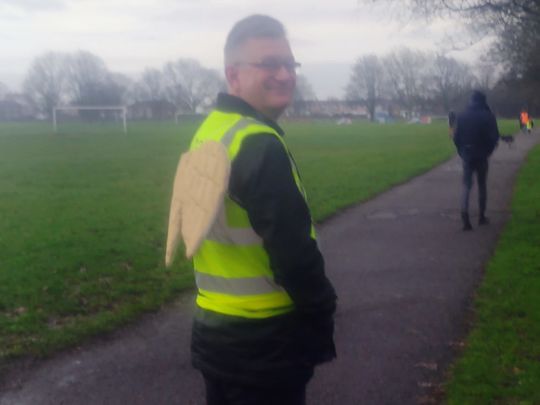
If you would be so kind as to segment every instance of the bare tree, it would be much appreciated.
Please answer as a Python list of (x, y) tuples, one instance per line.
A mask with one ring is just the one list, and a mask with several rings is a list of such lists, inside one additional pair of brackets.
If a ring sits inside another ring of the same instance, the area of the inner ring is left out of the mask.
[(506, 68), (506, 72), (522, 81), (535, 94), (536, 100), (540, 103), (539, 97), (540, 87), (540, 20), (532, 18), (528, 20), (525, 20), (520, 24), (513, 27), (505, 27), (500, 35), (500, 39), (495, 48), (498, 61), (503, 63)]
[[(79, 51), (69, 56), (68, 63), (68, 76), (67, 81), (70, 94), (70, 100), (72, 104), (84, 106), (103, 105), (120, 105), (124, 103), (124, 97), (131, 80), (124, 75), (119, 73), (113, 73), (108, 70), (104, 61), (98, 56), (86, 51)], [(114, 112), (107, 113), (102, 111), (82, 111), (78, 114), (86, 118), (91, 119), (108, 115), (114, 115)]]
[(460, 62), (455, 59), (441, 55), (437, 55), (433, 61), (432, 69), (433, 75), (433, 88), (435, 97), (441, 104), (445, 111), (449, 111), (454, 108), (456, 103), (462, 99), (470, 90), (473, 86), (475, 79), (471, 72), (471, 67), (464, 63)]
[[(524, 89), (528, 90), (522, 95), (540, 106), (540, 0), (359, 0), (365, 3), (383, 3), (388, 7), (400, 10), (401, 15), (420, 16), (429, 19), (440, 17), (450, 18), (464, 23), (472, 34), (477, 34), (476, 38), (488, 34), (497, 36), (497, 41), (491, 51), (497, 61), (505, 66), (506, 80), (513, 82), (513, 86), (504, 86), (500, 88)], [(523, 82), (519, 86), (517, 82)]]
[(109, 72), (105, 81), (116, 87), (116, 92), (115, 96), (117, 99), (119, 104), (127, 104), (129, 101), (129, 89), (133, 87), (134, 82), (131, 78), (126, 75), (122, 73), (116, 72)]
[(198, 108), (211, 103), (218, 91), (224, 88), (224, 84), (218, 73), (213, 70), (205, 68), (196, 60), (183, 58), (174, 62), (170, 62), (165, 65), (163, 72), (165, 83), (165, 93), (168, 100), (175, 104), (178, 110), (193, 113), (197, 112)]
[(294, 100), (316, 100), (316, 94), (306, 76), (298, 74), (296, 78), (296, 84), (294, 96)]
[(164, 89), (165, 85), (164, 80), (164, 75), (160, 70), (152, 68), (145, 69), (140, 78), (135, 84), (133, 94), (134, 99), (138, 101), (156, 101), (164, 98)]
[(473, 65), (470, 67), (470, 71), (474, 74), (475, 80), (473, 86), (483, 90), (488, 93), (497, 83), (500, 80), (503, 67), (492, 58), (488, 58), (487, 55), (484, 55)]
[(99, 96), (106, 90), (107, 81), (109, 73), (103, 60), (97, 56), (87, 51), (79, 51), (70, 55), (68, 61), (68, 84), (72, 103), (80, 105), (87, 105), (103, 103), (102, 98), (108, 98)]
[(370, 116), (370, 120), (374, 122), (375, 116), (375, 108), (380, 99), (384, 76), (384, 71), (377, 55), (373, 54), (369, 54), (359, 58), (353, 67), (353, 71), (347, 87), (347, 98), (351, 100), (361, 100), (365, 102)]
[(175, 112), (175, 107), (171, 102), (167, 100), (165, 88), (166, 84), (164, 74), (160, 70), (153, 68), (146, 68), (141, 76), (133, 85), (130, 90), (130, 100), (137, 104), (133, 108), (141, 118), (164, 119), (173, 117)]
[(296, 85), (293, 97), (293, 100), (290, 106), (287, 110), (287, 115), (294, 115), (298, 116), (304, 114), (306, 110), (306, 103), (310, 101), (316, 100), (316, 96), (314, 91), (310, 83), (307, 78), (303, 75), (298, 74), (296, 78)]
[(424, 101), (429, 95), (429, 90), (432, 85), (431, 78), (429, 74), (426, 55), (419, 51), (415, 51), (408, 48), (400, 48), (385, 56), (382, 61), (384, 68), (385, 76), (392, 93), (393, 98), (397, 100), (405, 110), (409, 117), (417, 107), (421, 107)]
[(34, 59), (26, 75), (23, 86), (25, 92), (38, 110), (51, 118), (53, 108), (66, 100), (67, 96), (66, 90), (68, 74), (67, 67), (67, 55), (63, 53), (53, 52), (48, 52)]
[(428, 18), (439, 17), (459, 17), (482, 28), (490, 30), (492, 32), (500, 29), (504, 26), (512, 26), (530, 19), (540, 21), (540, 5), (538, 0), (363, 0), (364, 3), (385, 3), (391, 6), (398, 7), (401, 12), (408, 12)]

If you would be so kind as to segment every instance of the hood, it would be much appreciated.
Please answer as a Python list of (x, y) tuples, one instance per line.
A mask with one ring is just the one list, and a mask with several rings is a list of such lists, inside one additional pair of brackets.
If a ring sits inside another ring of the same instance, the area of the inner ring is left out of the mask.
[(478, 90), (474, 90), (471, 95), (471, 97), (469, 103), (469, 107), (475, 109), (490, 110), (489, 106), (487, 105), (486, 96), (484, 93)]

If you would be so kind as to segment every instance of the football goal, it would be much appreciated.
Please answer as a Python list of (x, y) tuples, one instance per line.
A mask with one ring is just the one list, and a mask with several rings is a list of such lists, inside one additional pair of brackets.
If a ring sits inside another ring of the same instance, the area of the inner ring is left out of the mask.
[(57, 133), (58, 129), (57, 116), (57, 112), (62, 111), (76, 111), (74, 112), (83, 111), (99, 111), (103, 112), (112, 111), (119, 111), (121, 116), (123, 127), (123, 132), (127, 135), (127, 107), (123, 106), (60, 106), (53, 108), (53, 124), (54, 132)]

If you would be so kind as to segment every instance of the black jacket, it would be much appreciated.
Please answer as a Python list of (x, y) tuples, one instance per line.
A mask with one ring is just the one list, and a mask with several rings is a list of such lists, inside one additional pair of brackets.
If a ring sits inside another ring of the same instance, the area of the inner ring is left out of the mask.
[(467, 109), (458, 115), (454, 137), (454, 142), (459, 154), (463, 160), (468, 161), (488, 158), (496, 147), (499, 137), (499, 133), (496, 120), (489, 107), (486, 102), (485, 95), (479, 92), (474, 92)]
[[(270, 134), (261, 134), (248, 137), (243, 143), (238, 154), (232, 163), (229, 190), (229, 196), (247, 211), (252, 227), (261, 238), (268, 254), (275, 281), (284, 287), (295, 303), (295, 312), (266, 319), (256, 320), (224, 315), (198, 308), (195, 315), (192, 337), (192, 358), (194, 366), (204, 372), (223, 379), (250, 384), (269, 385), (309, 379), (312, 374), (314, 365), (335, 358), (333, 338), (333, 316), (336, 306), (336, 294), (324, 271), (324, 262), (315, 240), (310, 237), (311, 217), (308, 207), (292, 176), (291, 161), (280, 141)], [(283, 136), (283, 130), (274, 122), (258, 114), (251, 106), (240, 99), (226, 94), (219, 94), (216, 108), (221, 111), (238, 113), (261, 120)]]

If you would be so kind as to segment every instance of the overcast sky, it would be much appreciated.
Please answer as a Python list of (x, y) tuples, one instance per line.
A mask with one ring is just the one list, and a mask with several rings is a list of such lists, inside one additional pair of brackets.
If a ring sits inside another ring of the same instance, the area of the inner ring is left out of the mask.
[[(222, 70), (222, 50), (227, 32), (238, 19), (253, 13), (270, 14), (285, 23), (295, 56), (303, 65), (301, 72), (307, 77), (319, 98), (340, 97), (347, 83), (352, 64), (360, 55), (372, 52), (382, 55), (393, 48), (402, 45), (425, 50), (441, 50), (441, 42), (444, 36), (452, 33), (456, 26), (456, 22), (440, 21), (427, 25), (424, 21), (406, 24), (397, 22), (388, 15), (388, 10), (360, 5), (356, 0), (138, 0), (0, 0), (0, 80), (12, 90), (19, 90), (25, 74), (33, 58), (47, 51), (66, 51), (87, 50), (103, 58), (110, 70), (124, 73), (134, 78), (146, 67), (161, 68), (165, 62), (183, 57), (195, 58), (205, 66)], [(472, 61), (482, 45), (478, 44), (464, 51), (448, 53), (461, 59)]]

